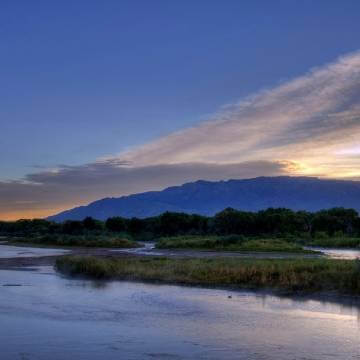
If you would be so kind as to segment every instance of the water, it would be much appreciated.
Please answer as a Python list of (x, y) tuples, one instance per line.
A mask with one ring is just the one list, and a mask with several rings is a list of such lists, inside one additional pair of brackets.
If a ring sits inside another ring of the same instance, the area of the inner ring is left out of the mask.
[(251, 252), (229, 251), (220, 251), (188, 249), (157, 249), (154, 242), (139, 242), (144, 246), (140, 248), (124, 249), (108, 249), (112, 252), (129, 253), (139, 255), (157, 256), (178, 257), (198, 257), (203, 258), (226, 257), (249, 258), (257, 258), (262, 259), (266, 258), (271, 259), (298, 258), (316, 258), (320, 256), (316, 254), (301, 254), (295, 253), (273, 252)]
[(347, 260), (360, 259), (360, 250), (356, 249), (333, 249), (318, 247), (310, 247), (307, 249), (313, 249), (311, 250), (319, 251), (331, 258), (338, 259), (345, 259)]
[[(241, 292), (123, 282), (99, 282), (64, 278), (54, 273), (51, 267), (41, 267), (36, 272), (7, 270), (0, 271), (0, 360), (29, 359), (49, 360), (76, 359), (82, 360), (105, 359), (266, 359), (272, 360), (307, 359), (321, 360), (328, 359), (360, 359), (360, 331), (359, 308), (355, 306), (308, 301), (292, 300), (271, 296), (264, 296), (250, 292)], [(2, 286), (11, 284), (23, 286)]]
[(24, 247), (5, 245), (1, 244), (0, 249), (0, 258), (8, 258), (27, 257), (31, 257), (52, 256), (65, 254), (69, 251), (67, 250), (60, 249), (44, 248)]
[[(179, 250), (155, 249), (155, 243), (149, 242), (143, 242), (144, 247), (131, 249), (106, 249), (112, 252), (127, 253), (131, 253), (139, 255), (162, 256), (201, 257), (213, 257), (222, 256), (226, 257), (261, 258), (271, 258), (275, 259), (286, 258), (303, 258), (305, 257), (310, 258), (317, 257), (319, 256), (300, 254), (288, 254), (272, 252), (267, 253), (249, 252), (235, 252), (223, 251), (219, 252), (213, 251), (183, 250)], [(0, 243), (0, 258), (11, 258), (30, 257), (53, 256), (69, 253), (71, 250), (46, 248), (22, 247), (9, 245), (5, 245)], [(304, 248), (319, 251), (330, 258), (341, 259), (353, 259), (360, 258), (360, 250), (354, 249), (332, 249), (316, 247), (306, 247)]]
[(145, 255), (156, 256), (169, 255), (160, 250), (155, 248), (155, 243), (153, 242), (139, 242), (141, 241), (137, 242), (143, 246), (139, 248), (119, 249), (110, 249), (110, 251), (115, 252), (127, 253), (139, 255)]
[[(141, 255), (148, 255), (155, 256), (159, 255), (170, 256), (174, 256), (191, 257), (195, 256), (202, 257), (214, 257), (219, 256), (253, 258), (271, 258), (275, 259), (286, 258), (308, 258), (319, 257), (315, 255), (298, 254), (269, 252), (240, 252), (218, 251), (213, 251), (183, 250), (179, 250), (155, 249), (155, 243), (151, 242), (143, 242), (144, 247), (132, 249), (122, 249), (110, 250), (114, 252), (123, 252)], [(330, 258), (339, 259), (360, 259), (360, 249), (333, 249), (318, 247), (303, 247), (306, 249), (318, 251)]]

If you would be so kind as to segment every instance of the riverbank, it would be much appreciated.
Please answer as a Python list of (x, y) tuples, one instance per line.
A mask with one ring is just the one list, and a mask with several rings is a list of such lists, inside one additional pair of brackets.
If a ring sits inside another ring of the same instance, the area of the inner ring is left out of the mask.
[(181, 250), (155, 249), (154, 243), (139, 243), (143, 246), (139, 248), (121, 248), (123, 249), (109, 248), (71, 247), (54, 246), (43, 244), (34, 244), (3, 241), (0, 244), (0, 269), (7, 269), (42, 266), (42, 265), (53, 266), (57, 258), (65, 254), (83, 256), (94, 256), (102, 258), (122, 258), (132, 256), (161, 256), (179, 258), (208, 258), (221, 257), (226, 258), (230, 257), (245, 258), (278, 258), (301, 257), (318, 257), (321, 255), (291, 254), (282, 253), (240, 252), (226, 252), (198, 250)]
[(85, 256), (65, 256), (57, 259), (55, 265), (57, 270), (64, 274), (72, 276), (83, 276), (95, 279), (133, 280), (137, 281), (212, 287), (224, 287), (244, 289), (268, 289), (290, 293), (325, 292), (334, 292), (340, 294), (347, 294), (360, 295), (360, 266), (357, 260), (301, 259), (283, 259), (279, 260), (267, 259), (245, 259), (227, 258), (205, 259), (201, 258), (193, 259), (182, 259), (158, 257), (132, 257), (120, 259), (112, 258), (100, 258)]
[[(121, 258), (133, 255), (126, 253), (114, 253), (111, 249), (93, 248), (73, 248), (64, 250), (64, 252), (54, 253), (50, 250), (56, 250), (48, 247), (27, 248), (0, 244), (7, 250), (8, 246), (13, 250), (18, 248), (20, 252), (9, 254), (5, 257), (0, 256), (0, 270), (18, 269), (31, 267), (46, 266), (54, 266), (57, 259), (67, 255), (78, 256), (95, 256), (101, 258), (107, 258), (112, 257)], [(43, 253), (38, 251), (44, 249), (51, 251)], [(23, 250), (32, 250), (30, 254), (27, 252), (23, 254)]]
[(233, 235), (228, 236), (186, 236), (164, 237), (159, 239), (156, 243), (156, 248), (161, 249), (188, 249), (201, 250), (224, 251), (258, 252), (268, 252), (310, 254), (315, 254), (318, 252), (308, 249), (304, 249), (303, 246), (294, 242), (290, 242), (283, 239), (269, 238), (257, 239), (245, 238), (241, 236)]
[(359, 249), (360, 251), (360, 239), (358, 236), (357, 238), (351, 237), (324, 237), (326, 238), (315, 239), (308, 243), (309, 246), (318, 247), (322, 247), (332, 249), (332, 248), (343, 249)]
[(52, 235), (48, 235), (40, 236), (7, 238), (7, 244), (11, 245), (20, 246), (44, 247), (65, 248), (138, 248), (143, 246), (129, 238), (121, 236), (90, 235)]

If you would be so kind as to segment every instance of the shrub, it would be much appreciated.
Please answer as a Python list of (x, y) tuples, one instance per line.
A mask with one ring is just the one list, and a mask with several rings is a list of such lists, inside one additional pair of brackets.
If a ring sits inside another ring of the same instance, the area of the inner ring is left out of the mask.
[(48, 235), (36, 237), (26, 238), (17, 238), (16, 242), (45, 245), (52, 246), (67, 246), (90, 247), (113, 248), (130, 248), (139, 247), (139, 244), (131, 240), (131, 238), (127, 235), (120, 236), (120, 234), (117, 236), (108, 236), (100, 235), (102, 236), (88, 235), (80, 235), (76, 236), (72, 235)]
[(318, 231), (317, 233), (316, 231), (314, 238), (320, 240), (324, 239), (328, 239), (329, 237), (327, 233), (323, 231)]

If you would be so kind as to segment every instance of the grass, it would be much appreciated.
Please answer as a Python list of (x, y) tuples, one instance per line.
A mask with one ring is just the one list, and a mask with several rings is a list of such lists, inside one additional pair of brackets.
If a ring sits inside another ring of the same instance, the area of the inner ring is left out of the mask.
[(282, 290), (290, 293), (297, 292), (334, 291), (339, 293), (354, 294), (360, 295), (360, 262), (356, 260), (302, 259), (284, 259), (270, 260), (227, 258), (205, 259), (186, 259), (139, 257), (102, 259), (93, 257), (67, 256), (56, 259), (56, 268), (59, 272), (73, 276), (84, 276), (96, 279), (113, 279), (157, 282), (171, 284), (198, 285), (212, 287), (250, 288), (255, 289), (260, 288)]
[(360, 250), (360, 238), (346, 237), (329, 237), (327, 238), (315, 239), (308, 245), (312, 246), (325, 247), (332, 248), (359, 248)]
[(311, 250), (305, 250), (302, 246), (295, 243), (279, 239), (247, 239), (241, 236), (232, 235), (228, 236), (184, 236), (160, 238), (156, 244), (156, 247), (162, 249), (207, 249), (214, 250), (237, 251), (260, 252), (278, 252), (301, 253), (315, 253)]
[(44, 235), (46, 236), (28, 237), (16, 238), (9, 241), (9, 243), (15, 244), (28, 245), (52, 246), (61, 247), (85, 247), (108, 248), (134, 248), (142, 246), (128, 238), (120, 236), (91, 235)]

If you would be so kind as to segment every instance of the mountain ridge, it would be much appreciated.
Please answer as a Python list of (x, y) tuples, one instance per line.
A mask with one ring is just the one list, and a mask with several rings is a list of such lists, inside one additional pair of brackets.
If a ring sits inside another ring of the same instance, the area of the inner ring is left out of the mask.
[(217, 181), (200, 180), (166, 188), (158, 191), (151, 191), (118, 197), (109, 197), (97, 200), (86, 205), (73, 208), (47, 218), (49, 220), (60, 222), (67, 220), (81, 220), (87, 216), (91, 216), (102, 221), (112, 216), (133, 217), (143, 218), (158, 215), (166, 211), (171, 211), (202, 214), (203, 215), (213, 215), (227, 207), (232, 207), (240, 210), (255, 211), (272, 207), (285, 207), (295, 210), (317, 211), (322, 209), (339, 206), (350, 207), (360, 212), (360, 182), (352, 180), (344, 180), (322, 179), (315, 177), (301, 177), (280, 176), (276, 177), (259, 177), (248, 179), (233, 179)]

